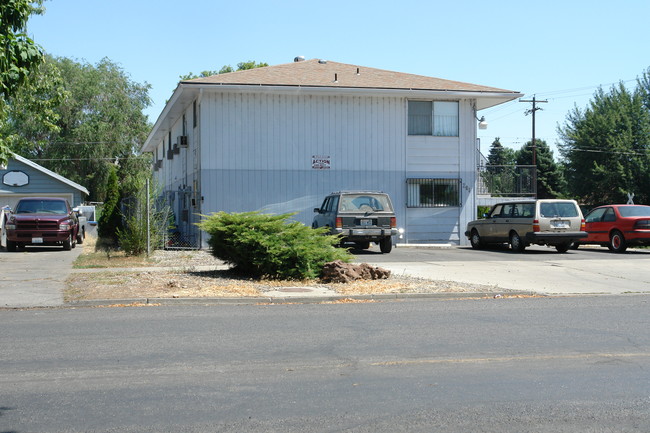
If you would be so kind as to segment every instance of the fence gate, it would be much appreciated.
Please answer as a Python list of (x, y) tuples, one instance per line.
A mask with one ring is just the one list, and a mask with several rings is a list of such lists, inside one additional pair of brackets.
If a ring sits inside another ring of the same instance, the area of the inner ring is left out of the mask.
[(201, 220), (192, 204), (193, 195), (191, 190), (187, 190), (167, 191), (163, 194), (166, 203), (172, 211), (173, 221), (171, 222), (173, 227), (165, 234), (163, 241), (163, 247), (166, 249), (200, 249), (200, 236), (198, 227), (195, 225)]

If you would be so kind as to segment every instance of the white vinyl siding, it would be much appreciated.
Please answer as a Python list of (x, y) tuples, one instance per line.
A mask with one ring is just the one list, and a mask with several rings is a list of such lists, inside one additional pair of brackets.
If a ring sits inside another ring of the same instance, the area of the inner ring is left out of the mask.
[[(298, 95), (239, 93), (213, 93), (204, 95), (201, 104), (202, 177), (201, 182), (205, 199), (203, 214), (225, 209), (232, 211), (264, 210), (275, 212), (299, 212), (294, 218), (310, 226), (313, 215), (313, 208), (319, 206), (326, 195), (334, 191), (355, 189), (382, 190), (401, 203), (406, 202), (401, 187), (404, 180), (406, 135), (403, 99), (383, 97)], [(329, 158), (329, 169), (312, 169), (313, 156)]]

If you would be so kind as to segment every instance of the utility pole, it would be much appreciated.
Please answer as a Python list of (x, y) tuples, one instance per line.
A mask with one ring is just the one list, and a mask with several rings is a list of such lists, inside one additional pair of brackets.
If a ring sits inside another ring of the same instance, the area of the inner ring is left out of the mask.
[(532, 108), (525, 111), (525, 115), (532, 114), (532, 138), (533, 160), (533, 165), (536, 166), (536, 149), (535, 126), (535, 113), (537, 110), (541, 110), (541, 108), (536, 106), (537, 103), (547, 103), (547, 100), (537, 100), (534, 94), (532, 100), (526, 100), (520, 99), (520, 102), (532, 103)]
[(532, 100), (524, 100), (520, 99), (520, 102), (532, 103), (532, 109), (526, 110), (525, 115), (532, 114), (532, 144), (533, 158), (532, 162), (533, 166), (533, 180), (532, 184), (534, 187), (535, 193), (535, 197), (537, 197), (537, 174), (536, 151), (535, 124), (535, 112), (542, 109), (535, 104), (540, 103), (546, 103), (549, 101), (545, 100), (537, 101), (534, 94)]

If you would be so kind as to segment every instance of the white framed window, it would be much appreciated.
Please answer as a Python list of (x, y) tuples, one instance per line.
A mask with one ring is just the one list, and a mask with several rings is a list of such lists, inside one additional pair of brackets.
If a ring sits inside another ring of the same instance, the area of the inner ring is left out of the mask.
[(461, 179), (444, 179), (422, 178), (409, 178), (407, 181), (407, 207), (414, 208), (453, 207), (460, 206), (461, 199), (460, 195)]
[(438, 136), (457, 137), (459, 133), (459, 103), (456, 101), (426, 101), (408, 100), (408, 135), (429, 135)]

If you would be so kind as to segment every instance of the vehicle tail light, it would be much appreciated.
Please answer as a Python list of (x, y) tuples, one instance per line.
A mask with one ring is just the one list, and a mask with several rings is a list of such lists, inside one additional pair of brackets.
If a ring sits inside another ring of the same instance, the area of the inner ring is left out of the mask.
[(396, 217), (391, 217), (390, 220), (390, 224), (391, 228), (396, 228), (397, 224), (396, 221)]
[(540, 227), (539, 220), (535, 219), (534, 221), (533, 219), (533, 232), (540, 232)]
[(650, 220), (637, 220), (634, 225), (634, 229), (637, 229), (650, 230)]
[(343, 226), (342, 219), (341, 217), (337, 217), (335, 222), (336, 228), (342, 228)]
[(581, 219), (581, 223), (580, 228), (581, 231), (586, 231), (585, 219)]

